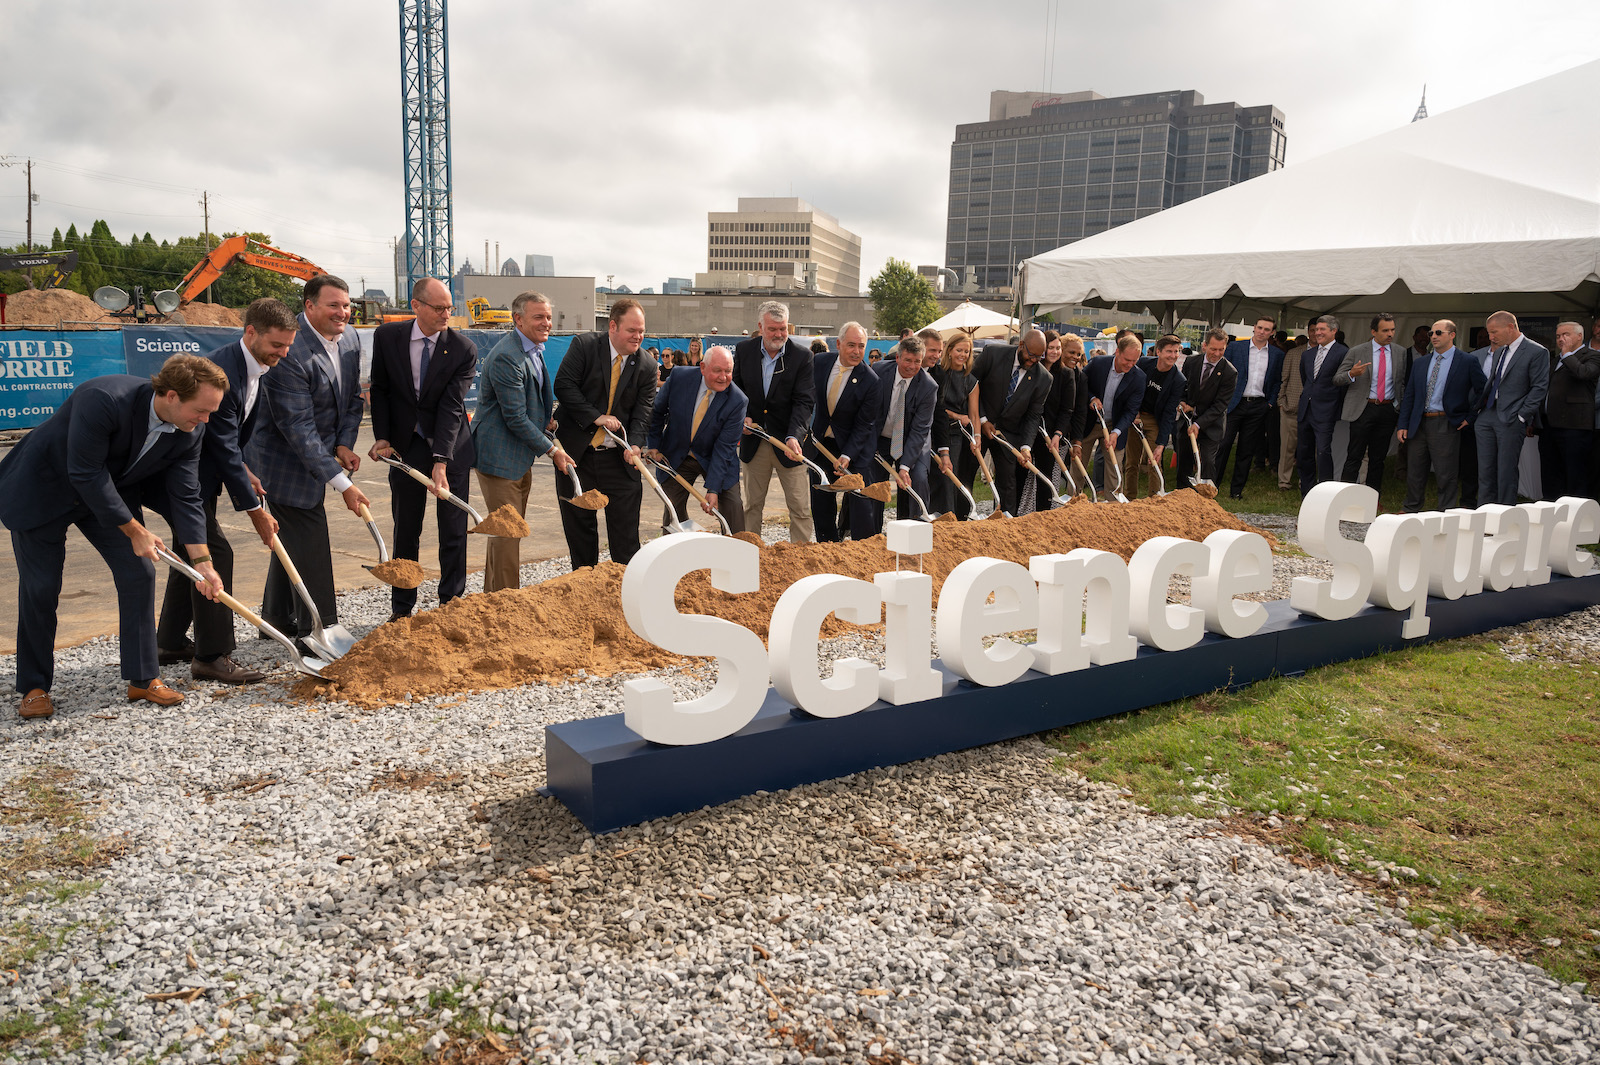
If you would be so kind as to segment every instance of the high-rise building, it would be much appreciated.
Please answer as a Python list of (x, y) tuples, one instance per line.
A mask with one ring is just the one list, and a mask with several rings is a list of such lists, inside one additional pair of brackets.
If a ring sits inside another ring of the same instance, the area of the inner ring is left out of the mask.
[(1285, 150), (1283, 114), (1273, 105), (1206, 104), (1199, 93), (1189, 90), (1110, 98), (1094, 93), (993, 92), (989, 121), (958, 125), (951, 149), (946, 264), (959, 274), (974, 266), (979, 284), (990, 289), (1010, 285), (1015, 267), (1022, 260), (1283, 166)]
[(525, 255), (524, 276), (555, 276), (555, 270), (553, 256), (536, 254)]
[(836, 219), (798, 198), (740, 198), (737, 211), (708, 213), (708, 270), (695, 276), (696, 289), (742, 290), (767, 288), (782, 291), (813, 291), (828, 295), (856, 296), (860, 287), (861, 239), (841, 226)]

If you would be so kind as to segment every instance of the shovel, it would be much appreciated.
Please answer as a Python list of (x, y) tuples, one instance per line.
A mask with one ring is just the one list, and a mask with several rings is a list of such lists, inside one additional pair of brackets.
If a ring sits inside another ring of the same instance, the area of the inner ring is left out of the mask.
[(914, 501), (920, 513), (919, 520), (931, 523), (934, 519), (920, 496), (912, 488), (899, 486), (896, 473), (894, 467), (880, 455), (876, 455), (876, 461), (890, 474), (891, 480), (896, 484), (896, 491), (906, 491)]
[(1116, 490), (1110, 493), (1113, 499), (1120, 503), (1130, 502), (1122, 491), (1122, 473), (1114, 451), (1109, 448), (1110, 432), (1102, 411), (1098, 408), (1093, 408), (1101, 425), (1103, 434), (1102, 439), (1105, 443), (1105, 461), (1108, 469), (1114, 467), (1118, 475), (1118, 481)]
[[(1208, 486), (1215, 490), (1216, 486), (1213, 481), (1198, 477), (1202, 470), (1202, 464), (1196, 436), (1187, 433), (1195, 458), (1195, 473), (1188, 478), (1191, 487), (1196, 488), (1203, 484)], [(1195, 424), (1188, 415), (1184, 415), (1184, 421), (1192, 428)]]
[[(768, 441), (780, 455), (786, 458), (793, 458), (785, 444), (758, 427), (752, 426), (750, 431)], [(801, 455), (800, 460), (817, 474), (821, 481), (820, 487), (827, 488), (831, 487), (830, 479), (820, 466)]]
[(290, 582), (308, 613), (313, 631), (303, 640), (322, 656), (330, 662), (342, 656), (354, 646), (356, 639), (345, 627), (337, 622), (325, 628), (320, 621), (320, 612), (278, 536), (274, 534), (271, 543), (271, 549), (283, 567)]
[[(379, 456), (379, 460), (403, 472), (432, 491), (434, 487), (431, 479), (425, 474), (402, 461), (391, 456)], [(473, 520), (474, 525), (482, 524), (485, 518), (467, 503), (446, 489), (441, 493), (436, 493), (436, 497), (465, 511)]]
[(1045, 485), (1050, 497), (1055, 499), (1055, 489), (1053, 483), (1018, 449), (1009, 444), (997, 431), (991, 439), (997, 441), (1009, 452), (1013, 455), (1019, 465), (1031, 472)]
[[(669, 513), (676, 515), (676, 510), (655, 478), (641, 462), (636, 465), (645, 482), (649, 484), (661, 500)], [(669, 532), (675, 533), (698, 532), (699, 528), (690, 520), (668, 524)], [(624, 435), (620, 436), (608, 429), (602, 429), (608, 437), (627, 451), (630, 447)]]
[(968, 489), (954, 473), (953, 469), (946, 470), (941, 463), (940, 470), (956, 487), (967, 500), (969, 504), (969, 514), (975, 514), (977, 509), (976, 501)]
[[(818, 486), (822, 490), (843, 494), (844, 493), (856, 494), (881, 503), (886, 502), (890, 493), (888, 488), (884, 487), (880, 490), (878, 485), (864, 485), (861, 489), (844, 488), (825, 482)], [(821, 456), (837, 469), (841, 468), (839, 458), (830, 453), (813, 433), (810, 438), (813, 445)]]
[[(260, 632), (284, 646), (290, 654), (289, 663), (295, 670), (312, 677), (322, 678), (321, 670), (328, 663), (316, 658), (304, 656), (292, 640), (270, 625), (228, 593), (219, 593), (218, 600), (256, 627)], [(171, 567), (198, 583), (204, 583), (204, 577), (188, 564), (164, 548), (157, 547), (157, 555)]]
[(378, 550), (379, 562), (377, 566), (362, 564), (363, 568), (371, 572), (382, 582), (391, 586), (400, 587), (392, 578), (386, 577), (378, 570), (385, 564), (391, 561), (391, 557), (375, 521), (372, 516), (367, 505), (364, 503), (359, 505), (359, 515), (365, 522)]
[(1146, 457), (1158, 478), (1158, 489), (1155, 497), (1164, 497), (1167, 493), (1164, 486), (1164, 477), (1161, 472), (1159, 464), (1148, 442), (1147, 435), (1140, 429), (1138, 433)]
[[(1045, 437), (1046, 446), (1053, 456), (1066, 477), (1076, 491), (1078, 480), (1069, 472), (1069, 467), (1051, 438)], [(1084, 484), (1092, 504), (1097, 501), (1095, 490), (1087, 473), (1075, 456), (1074, 463), (1084, 477)], [(1070, 496), (1064, 499), (1058, 497), (1057, 502), (1062, 503), (1070, 501)]]
[(1006, 517), (1012, 517), (1008, 512), (1002, 511), (998, 490), (988, 464), (971, 432), (963, 425), (956, 423), (957, 427), (975, 451), (983, 476), (990, 489), (994, 504), (994, 509), (984, 518), (992, 518), (997, 514), (1001, 514)]
[(732, 535), (731, 529), (725, 518), (718, 509), (710, 506), (707, 497), (700, 491), (696, 489), (692, 483), (670, 467), (647, 457), (647, 461), (658, 470), (667, 474), (679, 483), (716, 517), (725, 535)]
[(571, 478), (574, 489), (574, 495), (570, 497), (563, 497), (563, 501), (579, 508), (593, 511), (604, 508), (610, 501), (600, 490), (583, 490), (576, 472), (576, 462), (568, 466), (567, 475)]

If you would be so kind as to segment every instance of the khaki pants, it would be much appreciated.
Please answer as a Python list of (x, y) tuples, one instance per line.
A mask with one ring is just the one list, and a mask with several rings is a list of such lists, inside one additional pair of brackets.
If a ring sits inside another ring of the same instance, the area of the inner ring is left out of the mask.
[(1139, 498), (1140, 473), (1148, 480), (1152, 494), (1159, 484), (1158, 475), (1150, 466), (1144, 448), (1134, 437), (1134, 433), (1142, 432), (1149, 443), (1151, 452), (1155, 450), (1158, 425), (1155, 418), (1151, 413), (1141, 411), (1130, 429), (1124, 452), (1123, 464), (1124, 494), (1130, 499)]
[(791, 467), (782, 466), (772, 445), (763, 440), (751, 461), (741, 465), (741, 485), (744, 504), (744, 529), (759, 534), (771, 477), (776, 474), (782, 487), (789, 518), (790, 540), (794, 543), (815, 543), (814, 525), (810, 512), (810, 487), (807, 467), (802, 464)]
[(1277, 478), (1280, 489), (1287, 489), (1291, 487), (1296, 468), (1297, 422), (1296, 411), (1287, 404), (1280, 407), (1280, 436), (1281, 440), (1280, 453), (1277, 469)]
[[(484, 575), (484, 591), (489, 592), (520, 587), (519, 562), (520, 540), (506, 537), (488, 537)], [(512, 480), (477, 471), (480, 489), (488, 514), (509, 503), (525, 519), (531, 484), (531, 469), (519, 479)]]

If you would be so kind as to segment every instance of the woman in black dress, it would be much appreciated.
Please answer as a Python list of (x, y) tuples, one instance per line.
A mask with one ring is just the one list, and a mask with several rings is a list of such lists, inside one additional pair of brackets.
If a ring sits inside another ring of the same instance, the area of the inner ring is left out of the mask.
[[(940, 409), (936, 416), (931, 439), (937, 452), (935, 460), (945, 469), (950, 469), (970, 493), (977, 470), (977, 458), (973, 455), (960, 427), (971, 429), (967, 412), (969, 395), (977, 382), (970, 372), (972, 361), (972, 343), (969, 337), (959, 334), (947, 342), (939, 365)], [(930, 472), (930, 492), (937, 502), (929, 505), (938, 512), (954, 512), (959, 520), (968, 520), (971, 509), (966, 496), (959, 492), (938, 469)]]

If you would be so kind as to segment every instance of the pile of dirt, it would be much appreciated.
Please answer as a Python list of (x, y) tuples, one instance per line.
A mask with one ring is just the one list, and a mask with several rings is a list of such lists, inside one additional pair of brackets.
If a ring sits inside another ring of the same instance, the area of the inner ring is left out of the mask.
[[(466, 691), (504, 689), (536, 681), (559, 682), (581, 672), (601, 676), (669, 667), (685, 661), (641, 639), (626, 625), (619, 597), (625, 567), (608, 562), (527, 588), (464, 596), (432, 611), (378, 628), (322, 672), (330, 683), (304, 680), (294, 689), (300, 698), (336, 697), (371, 709), (414, 698)], [(1126, 559), (1145, 541), (1160, 534), (1199, 540), (1219, 529), (1250, 529), (1212, 501), (1188, 490), (1119, 505), (1087, 503), (1080, 498), (1068, 506), (1003, 522), (976, 521), (933, 524), (934, 550), (923, 558), (923, 568), (933, 576), (935, 602), (947, 574), (965, 559), (981, 555), (1026, 564), (1028, 557), (1086, 547), (1112, 551)], [(748, 594), (728, 594), (711, 588), (707, 572), (692, 573), (679, 584), (676, 601), (683, 612), (719, 616), (743, 625), (765, 639), (776, 599), (794, 582), (813, 573), (835, 573), (871, 581), (873, 574), (897, 568), (882, 535), (862, 541), (833, 544), (774, 544), (762, 549), (760, 589)], [(857, 628), (830, 616), (822, 631), (829, 637)]]
[(193, 326), (242, 327), (243, 323), (240, 313), (230, 308), (216, 304), (187, 303), (167, 319), (170, 324), (185, 324)]
[(483, 522), (470, 529), (470, 533), (499, 537), (520, 539), (529, 536), (531, 531), (526, 521), (510, 503), (501, 506), (489, 514)]
[(67, 329), (91, 328), (87, 323), (121, 324), (86, 295), (62, 289), (47, 290), (26, 290), (9, 295), (6, 299), (5, 318), (7, 325), (24, 325), (57, 327)]
[(418, 562), (408, 559), (392, 559), (374, 566), (371, 571), (379, 580), (391, 586), (404, 589), (413, 589), (418, 587), (425, 578), (425, 573)]

